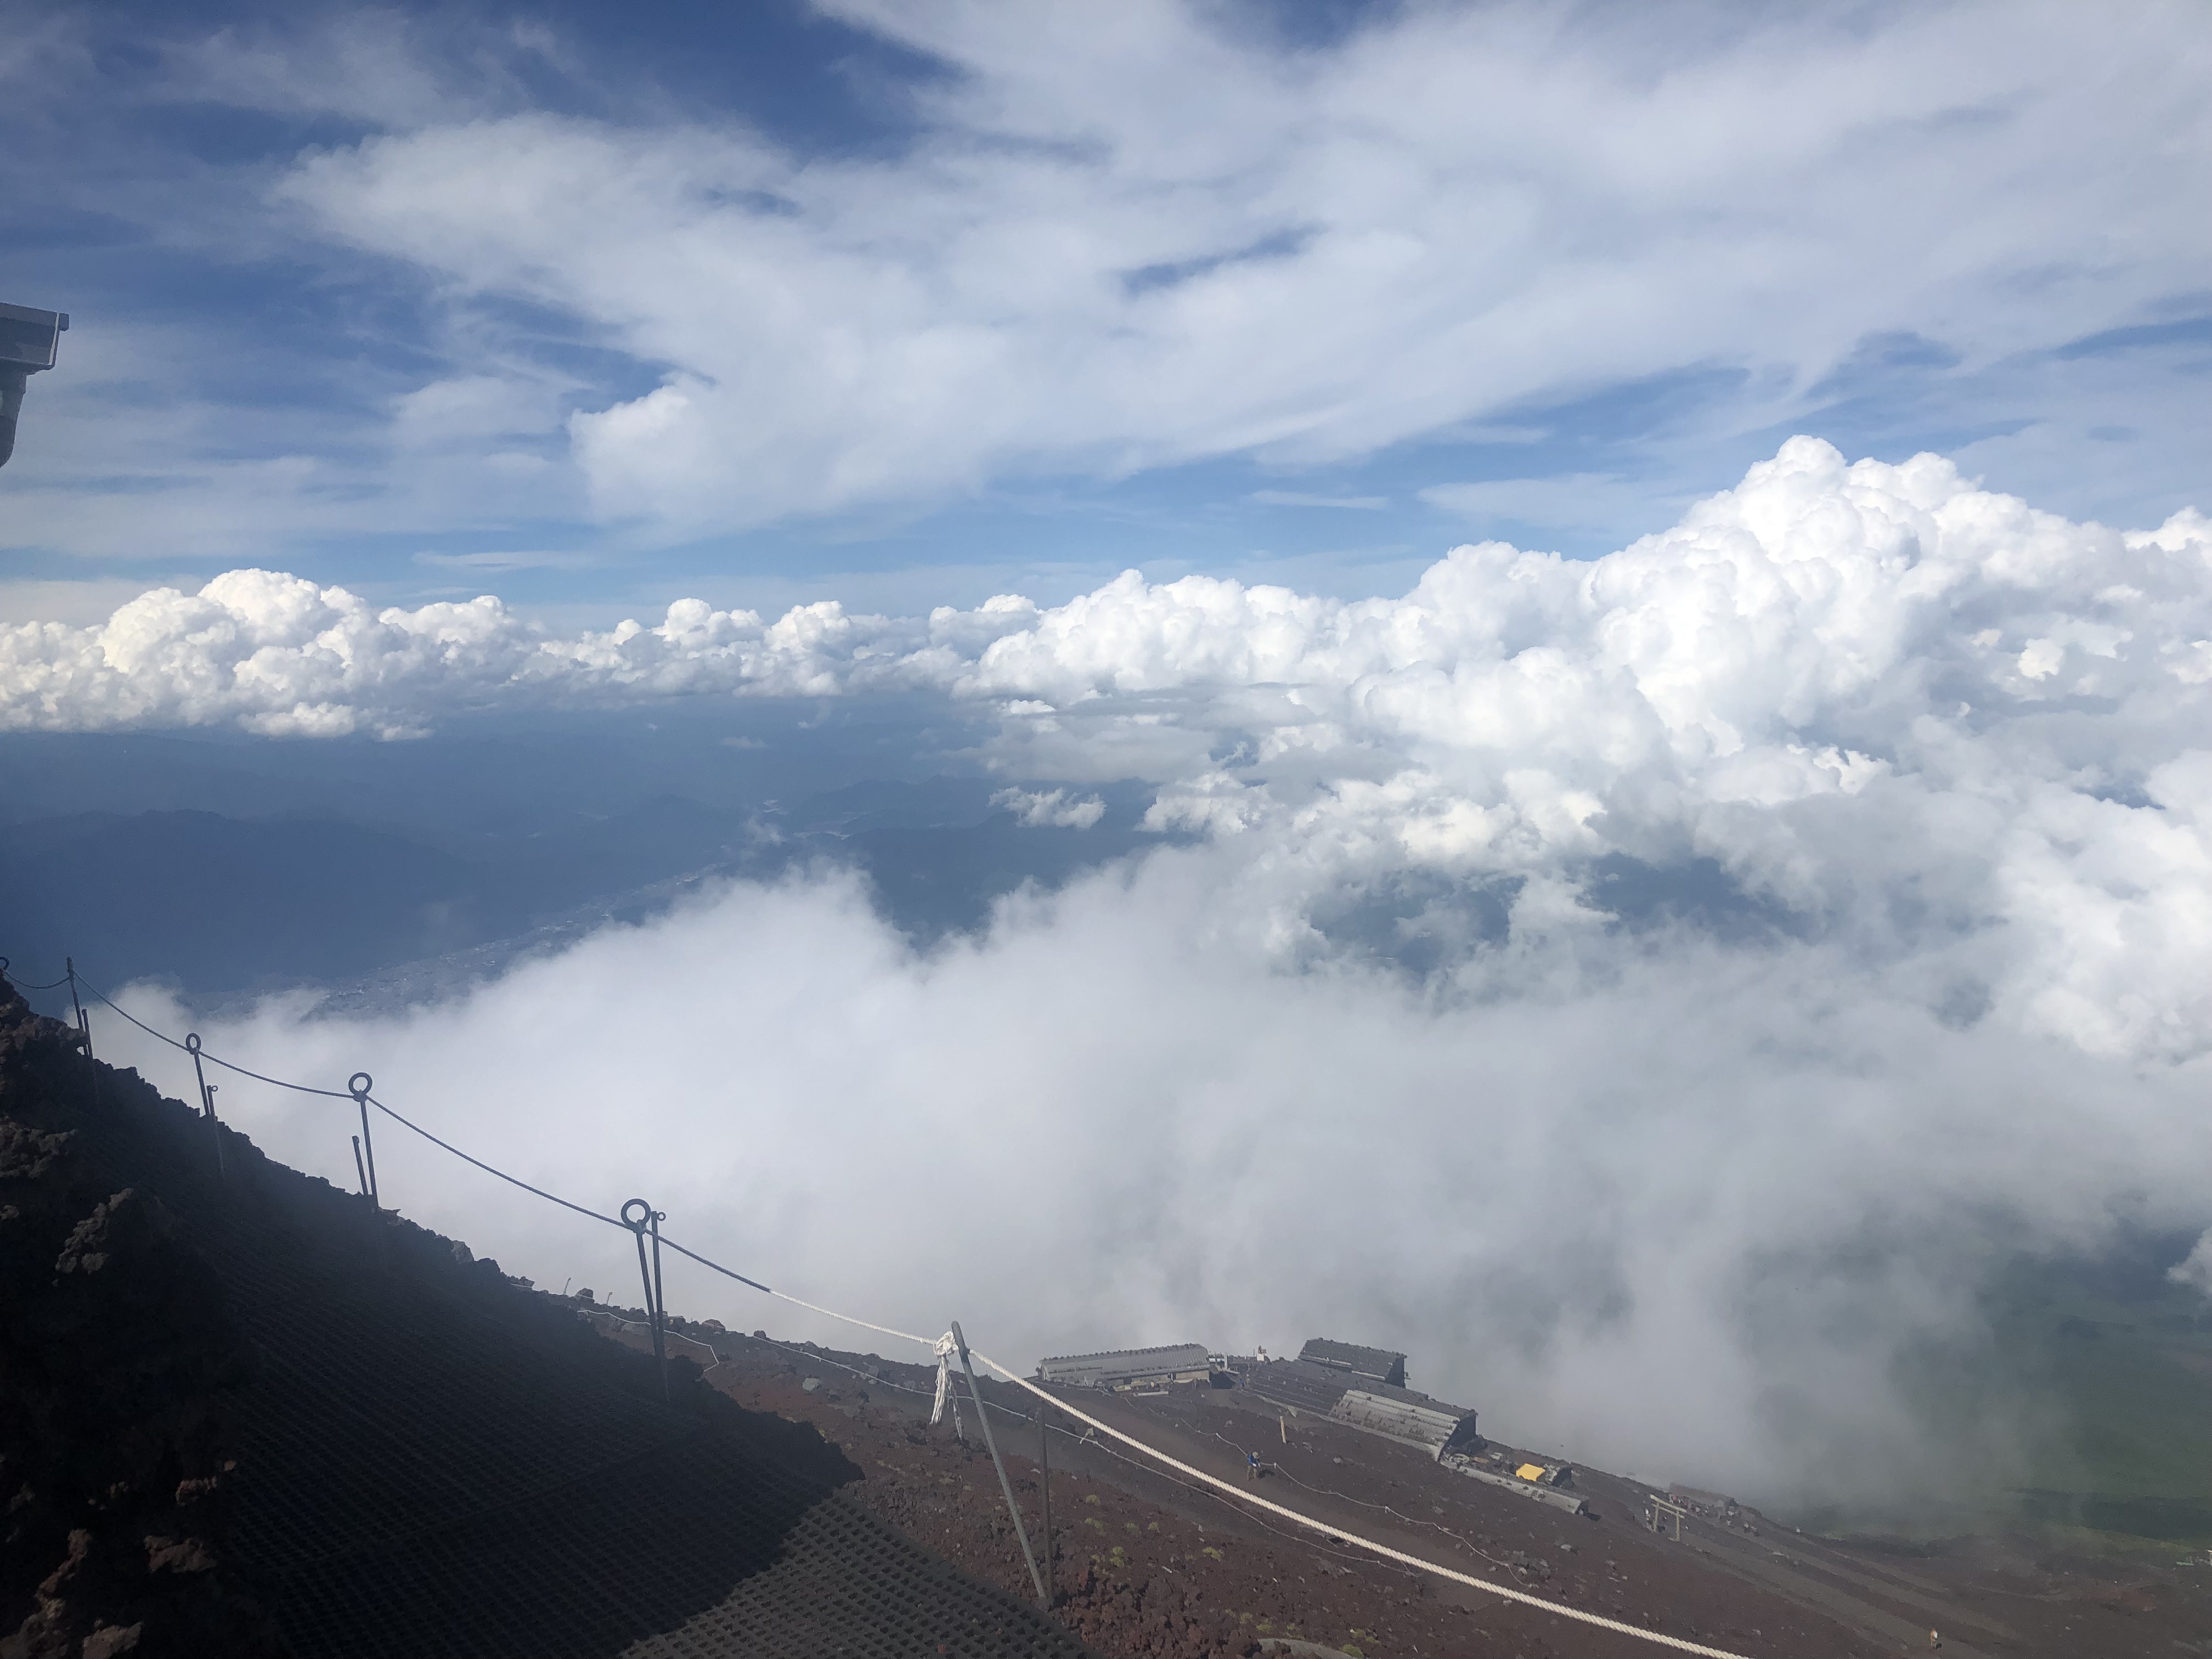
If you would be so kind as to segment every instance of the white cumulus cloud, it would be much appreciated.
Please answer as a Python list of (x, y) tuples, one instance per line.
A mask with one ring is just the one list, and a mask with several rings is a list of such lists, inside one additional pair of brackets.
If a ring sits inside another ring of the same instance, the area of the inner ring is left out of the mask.
[(2172, 1281), (2197, 1290), (2209, 1298), (2212, 1298), (2212, 1231), (2199, 1238), (2189, 1256), (2169, 1270), (2169, 1277)]
[[(1415, 1351), (1426, 1383), (1481, 1406), (1504, 1433), (1778, 1498), (1897, 1495), (1916, 1480), (2005, 1483), (2042, 1425), (2032, 1399), (1993, 1396), (1970, 1431), (1930, 1437), (1900, 1377), (1934, 1352), (1974, 1361), (1977, 1285), (2008, 1252), (2097, 1248), (2129, 1226), (2203, 1229), (2212, 1161), (2199, 1107), (2212, 1056), (2212, 526), (2192, 512), (2146, 532), (2071, 522), (1979, 488), (1937, 456), (1884, 465), (1799, 439), (1666, 531), (1588, 563), (1492, 544), (1454, 550), (1401, 599), (1344, 602), (1214, 579), (1121, 580), (1052, 609), (1016, 599), (901, 620), (806, 605), (775, 620), (681, 601), (657, 625), (561, 638), (528, 629), (495, 602), (378, 612), (348, 593), (260, 572), (133, 601), (101, 628), (29, 627), (0, 636), (10, 725), (240, 723), (274, 732), (410, 728), (465, 708), (671, 696), (882, 693), (952, 700), (993, 722), (983, 757), (1023, 783), (998, 801), (1036, 825), (1097, 823), (1107, 780), (1149, 780), (1152, 823), (1186, 842), (999, 908), (989, 932), (916, 955), (840, 876), (729, 887), (647, 927), (611, 928), (433, 1009), (341, 1020), (280, 1000), (210, 1033), (265, 1070), (328, 1079), (368, 1066), (391, 1095), (530, 1179), (607, 1203), (647, 1191), (696, 1242), (817, 1300), (928, 1330), (957, 1314), (1016, 1357), (1100, 1340), (1292, 1341), (1325, 1328)], [(379, 1154), (387, 1191), (535, 1276), (624, 1285), (623, 1252), (401, 1140)], [(242, 1088), (233, 1113), (285, 1155), (345, 1178), (344, 1124)], [(611, 995), (651, 1017), (652, 1045), (592, 1035)], [(767, 1313), (702, 1284), (680, 1299), (750, 1328)], [(118, 1032), (108, 1046), (175, 1081), (171, 1060)], [(635, 1132), (611, 1145), (599, 1127), (618, 1099)]]
[(1097, 796), (1082, 797), (1068, 790), (1029, 791), (1015, 788), (1000, 792), (992, 797), (992, 805), (1014, 812), (1021, 823), (1030, 827), (1092, 828), (1104, 817), (1105, 803)]
[(1202, 576), (1152, 585), (1133, 573), (1057, 608), (1003, 597), (975, 610), (891, 619), (815, 603), (775, 619), (679, 600), (659, 623), (558, 638), (530, 628), (494, 599), (379, 611), (349, 592), (264, 572), (232, 572), (195, 594), (145, 594), (94, 628), (32, 623), (0, 632), (0, 725), (56, 729), (232, 723), (274, 737), (413, 732), (468, 709), (703, 695), (823, 696), (867, 690), (951, 698), (996, 718), (988, 757), (1015, 776), (1066, 786), (1032, 821), (1076, 823), (1085, 784), (1138, 776), (1158, 787), (1150, 821), (1244, 843), (1243, 878), (1280, 951), (1325, 949), (1328, 895), (1415, 873), (1457, 891), (1392, 923), (1398, 932), (1463, 928), (1469, 892), (1510, 894), (1516, 926), (1569, 945), (1604, 908), (1553, 901), (1616, 865), (1712, 870), (1747, 915), (1910, 966), (1929, 1004), (1989, 1009), (2097, 1053), (2178, 1059), (2204, 1049), (2205, 940), (2211, 936), (2212, 526), (2192, 511), (2146, 532), (2071, 523), (1976, 487), (1940, 458), (1850, 465), (1825, 443), (1798, 439), (1668, 531), (1587, 563), (1491, 544), (1454, 550), (1401, 599), (1346, 602)]
[[(845, 879), (736, 886), (647, 927), (614, 927), (440, 1006), (376, 1018), (306, 1018), (296, 1002), (200, 1030), (214, 1051), (325, 1087), (364, 1067), (398, 1109), (521, 1178), (604, 1211), (644, 1194), (684, 1243), (802, 1299), (921, 1333), (958, 1317), (978, 1344), (1010, 1363), (1099, 1344), (1194, 1340), (1248, 1352), (1328, 1333), (1408, 1349), (1419, 1385), (1480, 1408), (1491, 1432), (1601, 1464), (1721, 1485), (1767, 1501), (1968, 1500), (2012, 1470), (2034, 1402), (2001, 1389), (1965, 1431), (1924, 1433), (1899, 1373), (1913, 1353), (1978, 1357), (1975, 1287), (2008, 1248), (2096, 1248), (2122, 1223), (2200, 1217), (2212, 1159), (2199, 1123), (2203, 1072), (2138, 1071), (1999, 1022), (1954, 1030), (1845, 945), (1616, 951), (1606, 981), (1562, 995), (1536, 925), (1513, 957), (1510, 994), (1442, 1003), (1353, 963), (1286, 975), (1249, 914), (1250, 889), (1231, 851), (1197, 847), (1002, 908), (991, 936), (917, 958)], [(375, 1146), (385, 1199), (538, 1280), (638, 1301), (629, 1238), (514, 1192), (381, 1121)], [(349, 1109), (228, 1079), (222, 1109), (278, 1156), (349, 1185)], [(671, 1303), (692, 1316), (881, 1350), (884, 1338), (802, 1315), (676, 1261)], [(189, 1065), (97, 1013), (102, 1053), (187, 1091)], [(175, 1030), (185, 1016), (141, 988), (125, 1005)]]

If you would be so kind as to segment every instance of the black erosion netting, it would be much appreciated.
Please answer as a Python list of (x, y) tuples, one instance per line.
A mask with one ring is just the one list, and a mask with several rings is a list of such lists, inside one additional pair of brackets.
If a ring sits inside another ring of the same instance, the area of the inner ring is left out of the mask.
[(300, 1659), (562, 1658), (619, 1655), (1080, 1656), (1085, 1650), (1064, 1629), (905, 1538), (835, 1490), (860, 1472), (809, 1430), (733, 1407), (696, 1387), (665, 1406), (652, 1362), (596, 1336), (562, 1306), (509, 1282), (446, 1240), (258, 1155), (227, 1129), (220, 1178), (206, 1122), (127, 1077), (106, 1076), (103, 1103), (71, 1103), (81, 1146), (116, 1184), (152, 1192), (178, 1218), (185, 1241), (214, 1266), (260, 1359), (254, 1377), (229, 1401), (235, 1443), (224, 1568), (270, 1612)]

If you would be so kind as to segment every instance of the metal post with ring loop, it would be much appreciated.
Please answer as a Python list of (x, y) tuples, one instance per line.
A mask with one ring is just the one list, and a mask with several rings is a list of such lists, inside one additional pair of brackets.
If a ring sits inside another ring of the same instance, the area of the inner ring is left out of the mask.
[(373, 1079), (370, 1074), (362, 1071), (352, 1075), (347, 1085), (360, 1110), (361, 1136), (356, 1146), (357, 1172), (361, 1170), (360, 1160), (362, 1152), (366, 1152), (366, 1169), (362, 1175), (364, 1191), (374, 1208), (380, 1208), (380, 1197), (377, 1182), (371, 1133), (368, 1110)]
[(71, 994), (74, 1015), (82, 1049), (88, 1059), (94, 1058), (88, 1019), (78, 994), (77, 979), (72, 957), (65, 957), (66, 976)]
[[(644, 1294), (652, 1333), (654, 1355), (660, 1369), (665, 1403), (670, 1400), (664, 1329), (664, 1305), (662, 1301), (659, 1222), (666, 1216), (641, 1198), (634, 1198), (624, 1204), (620, 1212), (623, 1224), (633, 1231), (636, 1243)], [(652, 1239), (651, 1261), (648, 1269), (647, 1243), (648, 1231)]]
[(199, 1100), (204, 1118), (210, 1122), (214, 1142), (219, 1179), (226, 1176), (220, 1127), (216, 1119), (213, 1097), (215, 1089), (205, 1081), (202, 1059), (202, 1042), (198, 1032), (188, 1032), (184, 1044), (193, 1061)]

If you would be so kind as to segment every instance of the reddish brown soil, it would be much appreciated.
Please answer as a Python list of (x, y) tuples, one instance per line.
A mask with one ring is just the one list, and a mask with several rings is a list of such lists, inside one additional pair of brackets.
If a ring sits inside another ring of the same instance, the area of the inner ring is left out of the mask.
[[(2101, 1562), (1974, 1539), (1924, 1550), (1805, 1537), (1754, 1513), (1695, 1519), (1680, 1544), (1642, 1527), (1643, 1490), (1594, 1471), (1577, 1474), (1594, 1514), (1577, 1517), (1452, 1474), (1415, 1449), (1305, 1417), (1289, 1421), (1242, 1389), (1200, 1389), (1144, 1398), (1069, 1392), (1065, 1400), (1211, 1474), (1240, 1479), (1247, 1449), (1266, 1460), (1259, 1492), (1287, 1506), (1443, 1565), (1621, 1621), (1754, 1658), (1820, 1659), (1927, 1651), (1933, 1627), (1947, 1656), (2165, 1656), (2212, 1650), (2212, 1570)], [(1625, 1659), (1668, 1649), (1567, 1620), (1332, 1544), (1098, 1444), (1070, 1419), (1051, 1445), (1057, 1613), (1103, 1655), (1206, 1656), (1316, 1650), (1272, 1645), (1285, 1639), (1372, 1659), (1417, 1655)], [(867, 1473), (854, 1493), (886, 1518), (973, 1572), (1018, 1595), (1032, 1593), (995, 1475), (963, 1395), (964, 1437), (926, 1425), (931, 1373), (869, 1357), (715, 1334), (726, 1359), (710, 1379), (741, 1403), (813, 1424)], [(1034, 1413), (1027, 1395), (989, 1383), (994, 1428), (1033, 1539), (1039, 1522)]]

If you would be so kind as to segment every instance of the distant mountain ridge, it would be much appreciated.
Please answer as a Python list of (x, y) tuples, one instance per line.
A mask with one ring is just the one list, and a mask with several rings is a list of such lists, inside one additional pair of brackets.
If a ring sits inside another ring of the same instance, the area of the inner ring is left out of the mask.
[(701, 879), (717, 876), (769, 878), (811, 859), (855, 865), (871, 876), (886, 917), (921, 943), (982, 923), (994, 899), (1030, 880), (1054, 886), (1084, 869), (1166, 839), (1137, 826), (1150, 794), (1122, 787), (1113, 811), (1091, 828), (1029, 827), (992, 803), (998, 780), (942, 777), (915, 784), (879, 780), (799, 802), (739, 811), (662, 794), (609, 813), (451, 828), (441, 833), (311, 813), (241, 818), (198, 809), (84, 812), (0, 824), (0, 911), (19, 963), (37, 964), (76, 956), (113, 984), (144, 977), (169, 981), (194, 1000), (298, 986), (352, 986), (398, 972), (407, 984), (432, 985), (568, 939), (610, 917), (641, 921)]

